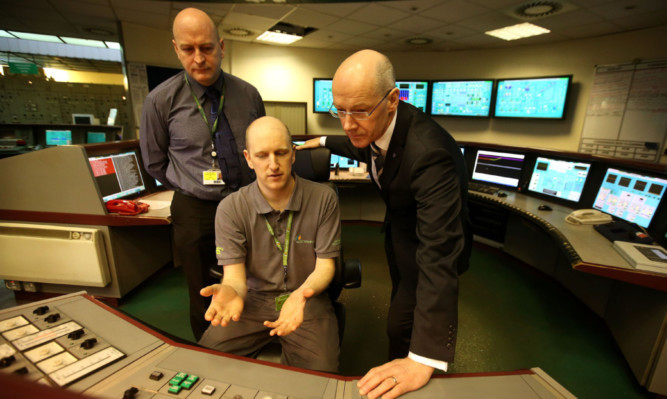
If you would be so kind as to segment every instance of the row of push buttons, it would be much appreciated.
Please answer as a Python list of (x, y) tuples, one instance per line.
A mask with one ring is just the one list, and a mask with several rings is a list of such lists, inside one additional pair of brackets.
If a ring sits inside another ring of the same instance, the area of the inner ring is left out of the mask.
[(175, 394), (179, 393), (181, 389), (187, 389), (187, 390), (191, 389), (194, 384), (199, 380), (199, 377), (195, 375), (189, 375), (183, 372), (178, 372), (169, 382), (170, 387), (168, 391)]

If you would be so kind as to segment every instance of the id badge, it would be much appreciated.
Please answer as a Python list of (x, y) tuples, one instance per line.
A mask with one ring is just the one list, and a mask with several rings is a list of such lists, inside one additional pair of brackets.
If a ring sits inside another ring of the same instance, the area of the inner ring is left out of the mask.
[(223, 180), (221, 170), (217, 169), (210, 169), (203, 172), (203, 185), (224, 185), (225, 183)]
[(289, 298), (290, 294), (291, 293), (285, 293), (275, 298), (275, 308), (277, 312), (280, 312), (286, 300)]

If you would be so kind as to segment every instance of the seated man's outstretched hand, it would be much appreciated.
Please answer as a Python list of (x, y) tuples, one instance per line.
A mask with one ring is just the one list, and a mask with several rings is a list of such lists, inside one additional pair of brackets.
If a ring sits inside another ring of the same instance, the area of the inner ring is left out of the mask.
[(304, 144), (296, 146), (296, 149), (299, 150), (312, 148), (316, 148), (320, 147), (320, 139), (318, 138), (313, 138), (315, 139), (310, 139), (304, 142)]
[(243, 299), (238, 294), (235, 289), (227, 285), (215, 284), (201, 289), (199, 294), (205, 297), (212, 296), (211, 303), (205, 314), (205, 319), (211, 322), (212, 327), (220, 325), (224, 327), (228, 325), (230, 321), (238, 321), (242, 313), (244, 305)]
[(264, 322), (264, 326), (271, 328), (270, 335), (286, 336), (296, 330), (303, 322), (304, 309), (306, 304), (306, 300), (314, 295), (314, 290), (310, 288), (306, 288), (306, 289), (294, 291), (285, 302), (280, 312), (279, 318), (274, 322), (266, 321)]

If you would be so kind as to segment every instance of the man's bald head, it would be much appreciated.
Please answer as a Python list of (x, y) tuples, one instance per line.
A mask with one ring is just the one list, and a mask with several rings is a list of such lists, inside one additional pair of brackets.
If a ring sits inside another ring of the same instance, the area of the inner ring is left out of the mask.
[(275, 136), (282, 136), (284, 139), (284, 143), (285, 147), (292, 148), (292, 142), (291, 135), (287, 126), (280, 120), (274, 117), (268, 116), (264, 116), (253, 121), (248, 127), (246, 131), (246, 147), (250, 152), (251, 148), (251, 144), (256, 140), (261, 140), (268, 135)]
[(366, 82), (375, 95), (382, 95), (395, 86), (395, 75), (393, 67), (390, 61), (385, 55), (373, 50), (366, 49), (356, 52), (343, 61), (337, 70), (334, 76), (334, 82), (343, 80), (348, 81), (353, 79), (359, 82)]
[(214, 23), (210, 17), (204, 12), (196, 8), (186, 8), (179, 12), (175, 18), (171, 29), (175, 40), (184, 29), (190, 29), (194, 27), (198, 29), (204, 29), (212, 34), (216, 42), (220, 39)]

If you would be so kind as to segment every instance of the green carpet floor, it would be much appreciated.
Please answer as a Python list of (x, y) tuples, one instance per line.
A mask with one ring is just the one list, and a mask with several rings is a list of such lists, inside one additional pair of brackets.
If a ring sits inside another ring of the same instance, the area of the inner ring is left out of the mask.
[[(603, 321), (555, 281), (496, 250), (477, 245), (473, 251), (471, 269), (460, 278), (459, 323), (456, 360), (450, 367), (450, 373), (466, 373), (508, 371), (540, 367), (578, 398), (649, 398), (654, 397), (638, 384)], [(346, 257), (360, 259), (362, 263), (362, 288), (343, 291), (340, 300), (347, 308), (346, 326), (340, 361), (340, 374), (361, 376), (370, 368), (383, 363), (386, 359), (387, 341), (385, 330), (386, 311), (388, 307), (390, 284), (383, 247), (383, 237), (377, 226), (345, 225), (342, 230)], [(152, 326), (186, 340), (193, 339), (188, 323), (186, 286), (180, 269), (164, 269), (136, 289), (122, 301), (121, 309)]]

